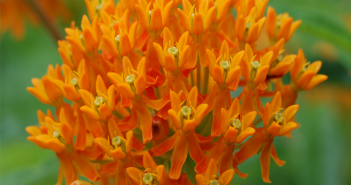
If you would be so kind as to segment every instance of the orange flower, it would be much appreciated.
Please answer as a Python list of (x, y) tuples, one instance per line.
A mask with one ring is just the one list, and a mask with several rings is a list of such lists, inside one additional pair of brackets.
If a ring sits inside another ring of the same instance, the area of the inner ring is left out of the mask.
[[(33, 86), (27, 89), (42, 102), (54, 106), (57, 120), (49, 110), (47, 115), (38, 110), (39, 125), (27, 127), (27, 131), (31, 136), (27, 138), (42, 148), (48, 148), (55, 151), (60, 163), (58, 185), (65, 178), (67, 184), (86, 184), (87, 182), (78, 180), (78, 176), (86, 176), (92, 183), (101, 178), (100, 182), (107, 185), (113, 182), (118, 185), (141, 184), (175, 184), (191, 185), (194, 177), (193, 173), (185, 174), (194, 168), (198, 185), (229, 184), (235, 172), (244, 179), (248, 175), (240, 172), (238, 166), (254, 155), (260, 153), (262, 177), (265, 182), (269, 182), (270, 155), (279, 166), (286, 163), (278, 158), (273, 142), (277, 136), (291, 137), (291, 131), (299, 126), (294, 118), (299, 106), (295, 104), (299, 91), (308, 90), (327, 79), (327, 76), (317, 74), (321, 66), (319, 61), (309, 65), (301, 49), (297, 55), (285, 53), (285, 44), (299, 25), (300, 21), (293, 22), (287, 13), (277, 16), (273, 8), (269, 8), (266, 23), (265, 10), (269, 0), (138, 0), (121, 0), (115, 5), (113, 0), (85, 0), (91, 22), (83, 15), (81, 29), (76, 28), (74, 21), (66, 31), (67, 35), (66, 39), (58, 42), (63, 65), (54, 67), (50, 65), (47, 74), (41, 79), (33, 79)], [(260, 43), (263, 26), (270, 37), (270, 43)], [(282, 79), (289, 71), (291, 75), (291, 84), (284, 85)], [(273, 97), (270, 103), (263, 106), (261, 98)], [(263, 120), (263, 127), (256, 127)], [(236, 11), (236, 17), (230, 12)], [(255, 120), (257, 114), (261, 117)]]
[(86, 65), (87, 65), (85, 61), (82, 61), (79, 65), (78, 70), (77, 72), (73, 72), (70, 67), (64, 64), (63, 63), (62, 68), (65, 78), (64, 82), (60, 80), (53, 80), (54, 85), (59, 89), (63, 96), (69, 100), (74, 101), (79, 101), (80, 99), (80, 95), (78, 91), (80, 89), (89, 90), (90, 86), (88, 77), (88, 73)]
[[(27, 127), (26, 129), (29, 134), (32, 134), (27, 139), (42, 148), (47, 148), (55, 152), (60, 162), (60, 172), (65, 178), (68, 185), (78, 178), (77, 171), (82, 175), (88, 178), (92, 181), (95, 181), (99, 179), (99, 176), (91, 163), (86, 159), (84, 155), (88, 155), (92, 158), (96, 158), (101, 152), (98, 150), (92, 148), (90, 153), (82, 154), (78, 153), (72, 145), (74, 133), (70, 115), (64, 112), (70, 112), (70, 110), (68, 109), (61, 108), (59, 115), (59, 123), (55, 120), (50, 112), (48, 112), (48, 116), (45, 117), (45, 123), (46, 124), (42, 123), (44, 115), (42, 112), (38, 112), (39, 120), (42, 124), (40, 128), (36, 127)], [(59, 179), (59, 183), (60, 181), (63, 179)]]
[(170, 12), (174, 2), (170, 0), (167, 4), (160, 0), (156, 0), (152, 5), (152, 1), (148, 3), (146, 0), (141, 0), (138, 2), (140, 3), (135, 5), (135, 6), (141, 26), (146, 30), (147, 30), (152, 39), (156, 39), (161, 35), (162, 29), (166, 26)]
[(144, 95), (143, 93), (148, 84), (147, 79), (145, 68), (145, 58), (141, 59), (138, 66), (136, 71), (127, 57), (123, 57), (123, 64), (124, 72), (122, 76), (116, 73), (107, 73), (112, 82), (114, 83), (121, 94), (121, 99), (122, 103), (125, 107), (129, 107), (132, 103), (132, 119), (126, 124), (122, 130), (129, 129), (134, 129), (138, 122), (143, 134), (143, 142), (146, 143), (152, 139), (152, 117), (149, 108), (156, 110), (159, 110), (163, 107), (169, 102), (169, 98), (167, 96), (163, 96), (163, 98), (158, 100), (151, 100)]
[(270, 182), (269, 178), (270, 156), (272, 156), (276, 163), (281, 167), (285, 162), (280, 160), (277, 156), (273, 145), (273, 141), (276, 136), (281, 136), (288, 135), (290, 131), (298, 127), (298, 124), (293, 121), (296, 113), (299, 107), (298, 105), (293, 105), (285, 109), (283, 113), (279, 113), (282, 109), (282, 103), (281, 94), (278, 92), (270, 103), (267, 103), (264, 111), (263, 120), (264, 128), (261, 128), (255, 131), (257, 134), (244, 143), (243, 147), (235, 154), (235, 158), (238, 164), (242, 163), (249, 158), (254, 155), (263, 147), (261, 153), (261, 159), (262, 177), (265, 182)]
[(240, 105), (238, 99), (234, 99), (228, 111), (222, 107), (221, 112), (221, 120), (220, 125), (222, 134), (224, 135), (211, 150), (206, 153), (204, 158), (196, 165), (195, 170), (199, 173), (203, 173), (208, 165), (211, 159), (215, 161), (216, 163), (220, 162), (219, 169), (221, 174), (230, 168), (232, 164), (236, 172), (244, 179), (248, 174), (242, 174), (238, 169), (236, 165), (235, 160), (233, 160), (233, 155), (235, 147), (235, 143), (239, 144), (243, 142), (247, 138), (255, 133), (255, 129), (251, 127), (252, 123), (255, 118), (257, 113), (255, 111), (242, 115), (240, 109)]
[(240, 66), (244, 53), (245, 52), (241, 52), (237, 53), (232, 57), (230, 57), (229, 47), (225, 40), (222, 44), (219, 54), (219, 56), (216, 60), (214, 53), (207, 49), (207, 55), (209, 59), (209, 72), (213, 78), (217, 83), (211, 92), (207, 97), (205, 101), (209, 106), (209, 112), (213, 107), (213, 120), (211, 134), (212, 137), (216, 137), (220, 136), (220, 127), (221, 108), (225, 108), (231, 101), (230, 90), (235, 91), (238, 85), (240, 78)]
[(258, 17), (257, 13), (259, 13), (255, 10), (259, 7), (252, 7), (252, 9), (247, 8), (245, 12), (241, 11), (238, 11), (237, 18), (235, 24), (235, 34), (238, 40), (250, 44), (254, 44), (252, 43), (256, 42), (259, 37), (264, 24), (266, 20), (266, 18), (265, 17), (258, 19), (260, 20), (255, 19)]
[(317, 74), (321, 67), (323, 62), (319, 61), (313, 62), (312, 64), (309, 62), (305, 62), (307, 61), (302, 50), (300, 49), (297, 56), (295, 60), (295, 62), (291, 71), (291, 83), (292, 87), (295, 91), (304, 90), (309, 90), (311, 89), (328, 78), (326, 75)]
[(166, 76), (167, 78), (167, 87), (172, 89), (176, 92), (182, 91), (188, 95), (188, 91), (187, 86), (185, 80), (189, 75), (190, 70), (196, 66), (196, 62), (192, 62), (187, 60), (189, 55), (189, 46), (187, 44), (189, 33), (187, 32), (184, 33), (179, 40), (179, 42), (175, 44), (172, 34), (166, 26), (163, 33), (163, 42), (164, 40), (163, 50), (159, 44), (155, 43), (153, 45), (156, 51), (158, 59), (161, 65), (167, 72)]
[(199, 162), (203, 156), (197, 137), (194, 131), (195, 127), (200, 124), (201, 121), (205, 114), (205, 111), (207, 107), (207, 104), (202, 104), (197, 107), (198, 91), (195, 86), (190, 92), (187, 98), (185, 106), (181, 101), (181, 97), (172, 90), (170, 94), (171, 98), (171, 104), (172, 108), (168, 112), (173, 123), (177, 130), (175, 134), (171, 137), (159, 145), (151, 149), (151, 150), (155, 156), (159, 156), (172, 149), (173, 148), (172, 166), (171, 167), (169, 177), (176, 180), (179, 179), (183, 165), (187, 157), (189, 151), (190, 156), (195, 162)]
[(85, 105), (80, 108), (82, 112), (83, 112), (91, 118), (95, 120), (96, 121), (102, 120), (106, 120), (112, 115), (112, 111), (114, 111), (115, 107), (115, 86), (113, 85), (107, 88), (101, 76), (98, 76), (96, 82), (96, 91), (97, 96), (95, 99), (93, 96), (89, 91), (82, 89), (79, 90), (79, 94), (80, 94)]
[(134, 167), (130, 167), (126, 169), (127, 173), (130, 178), (131, 182), (136, 185), (141, 184), (149, 184), (147, 185), (156, 184), (164, 184), (164, 166), (162, 165), (157, 165), (153, 159), (148, 152), (145, 152), (143, 156), (143, 166), (145, 169), (144, 171), (140, 170), (139, 169)]
[(226, 171), (223, 173), (221, 175), (218, 179), (217, 174), (217, 166), (214, 160), (212, 158), (209, 165), (207, 168), (205, 175), (201, 174), (196, 175), (196, 180), (199, 185), (205, 185), (209, 184), (220, 185), (229, 185), (234, 175), (234, 170), (231, 169)]
[(269, 37), (272, 39), (281, 40), (279, 39), (284, 38), (287, 43), (289, 41), (296, 30), (300, 25), (301, 24), (301, 20), (295, 21), (293, 23), (293, 20), (289, 15), (288, 13), (281, 14), (277, 16), (276, 12), (275, 12), (274, 8), (268, 6), (266, 31)]
[(62, 75), (60, 71), (60, 68), (57, 64), (56, 69), (51, 65), (49, 65), (47, 73), (47, 76), (42, 77), (42, 79), (32, 78), (32, 83), (35, 87), (28, 87), (27, 90), (28, 91), (32, 94), (40, 101), (45, 104), (47, 104), (52, 105), (56, 107), (60, 107), (63, 103), (62, 96), (60, 92), (55, 86), (52, 80), (56, 80), (63, 81), (63, 79)]

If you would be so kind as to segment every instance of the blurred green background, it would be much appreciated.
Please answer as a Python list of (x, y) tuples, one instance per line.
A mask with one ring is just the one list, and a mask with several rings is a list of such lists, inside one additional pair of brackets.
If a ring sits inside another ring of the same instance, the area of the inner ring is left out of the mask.
[[(351, 18), (351, 0), (287, 0), (283, 1), (271, 0), (269, 5), (274, 7), (278, 13), (288, 12), (294, 19), (301, 19), (303, 23), (287, 46), (289, 53), (297, 53), (298, 49), (302, 47), (309, 61), (321, 60), (324, 62), (320, 73), (329, 75), (329, 79), (311, 91), (300, 93), (297, 103), (301, 105), (296, 117), (301, 126), (293, 132), (293, 139), (279, 138), (274, 141), (280, 158), (288, 162), (281, 168), (271, 161), (271, 173), (270, 177), (273, 184), (291, 184), (308, 185), (312, 184), (327, 185), (351, 184), (351, 149), (350, 145), (351, 137)], [(56, 184), (59, 164), (54, 153), (48, 150), (42, 150), (32, 143), (26, 140), (27, 134), (24, 129), (26, 126), (38, 124), (36, 112), (39, 108), (44, 111), (50, 107), (42, 104), (33, 96), (26, 91), (26, 87), (31, 86), (30, 78), (44, 76), (49, 64), (63, 64), (57, 50), (57, 43), (43, 26), (34, 27), (27, 24), (25, 38), (18, 42), (8, 33), (2, 36), (0, 53), (1, 59), (1, 107), (0, 114), (1, 118), (0, 137), (0, 184), (16, 184), (21, 185)], [(254, 156), (245, 163), (239, 166), (242, 172), (250, 174), (245, 180), (235, 175), (232, 184), (262, 184), (259, 156)], [(67, 5), (72, 12), (72, 18), (79, 26), (82, 15), (87, 12), (83, 0), (71, 0)], [(68, 27), (70, 23), (59, 21), (62, 35), (64, 27)]]

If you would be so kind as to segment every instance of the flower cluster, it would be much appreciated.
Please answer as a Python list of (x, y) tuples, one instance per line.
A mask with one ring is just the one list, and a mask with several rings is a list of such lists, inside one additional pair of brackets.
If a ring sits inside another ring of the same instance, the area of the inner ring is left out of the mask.
[[(263, 182), (269, 182), (270, 157), (281, 167), (285, 162), (278, 158), (273, 142), (278, 137), (291, 137), (291, 131), (299, 126), (294, 117), (299, 107), (295, 102), (299, 91), (308, 90), (327, 79), (325, 75), (317, 74), (322, 64), (320, 61), (311, 63), (307, 61), (301, 49), (297, 55), (284, 53), (284, 45), (291, 37), (302, 21), (295, 21), (286, 13), (277, 15), (273, 8), (268, 7), (268, 14), (264, 17), (268, 0), (201, 0), (195, 1), (181, 0), (121, 0), (115, 5), (113, 0), (85, 0), (89, 16), (83, 16), (80, 28), (72, 24), (70, 28), (66, 28), (67, 38), (58, 42), (58, 49), (64, 64), (49, 67), (46, 75), (40, 79), (32, 78), (33, 87), (26, 89), (43, 103), (53, 106), (56, 111), (38, 112), (39, 125), (25, 128), (29, 134), (28, 140), (42, 148), (46, 148), (55, 152), (60, 162), (59, 177), (59, 185), (65, 178), (66, 184), (91, 184), (77, 179), (79, 174), (94, 182), (99, 181), (106, 185), (113, 181), (117, 185), (138, 184), (149, 185), (172, 184), (190, 184), (195, 183), (203, 185), (228, 185), (236, 172), (242, 179), (248, 175), (239, 171), (238, 166), (254, 155), (259, 153), (261, 162)], [(283, 84), (282, 77), (290, 72), (291, 84)], [(273, 97), (271, 101), (263, 105), (260, 97)], [(240, 95), (233, 98), (233, 92)], [(232, 11), (237, 13), (233, 16)]]

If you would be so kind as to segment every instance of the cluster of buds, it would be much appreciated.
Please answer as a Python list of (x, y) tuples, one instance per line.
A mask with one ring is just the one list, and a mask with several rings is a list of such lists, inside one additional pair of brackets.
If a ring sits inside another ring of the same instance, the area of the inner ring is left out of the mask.
[[(248, 175), (239, 171), (239, 165), (255, 154), (260, 154), (263, 182), (269, 182), (270, 157), (281, 167), (285, 162), (278, 158), (273, 142), (278, 137), (291, 137), (291, 131), (299, 126), (294, 117), (299, 107), (295, 102), (299, 91), (309, 90), (328, 78), (324, 75), (317, 74), (321, 66), (321, 61), (308, 63), (301, 49), (297, 55), (285, 54), (284, 45), (291, 37), (301, 21), (294, 21), (287, 14), (277, 15), (273, 8), (269, 7), (267, 17), (263, 17), (269, 0), (201, 0), (195, 1), (181, 0), (164, 0), (147, 1), (121, 0), (115, 5), (113, 0), (86, 0), (89, 16), (83, 16), (80, 29), (73, 24), (66, 30), (67, 38), (58, 42), (63, 64), (49, 67), (46, 75), (40, 79), (32, 78), (33, 86), (27, 89), (43, 103), (54, 107), (56, 111), (38, 112), (39, 125), (25, 128), (29, 134), (28, 140), (42, 148), (46, 148), (55, 152), (60, 162), (59, 177), (59, 185), (65, 178), (66, 184), (88, 184), (98, 181), (106, 185), (112, 182), (117, 185), (137, 184), (150, 185), (175, 184), (228, 185), (236, 172), (243, 179)], [(291, 84), (284, 84), (281, 78), (290, 72)], [(260, 97), (272, 97), (271, 101), (264, 106)], [(258, 48), (258, 40), (267, 40), (264, 48)], [(90, 182), (78, 181), (78, 176), (86, 177)], [(234, 91), (241, 95), (235, 97), (231, 96)], [(236, 10), (236, 18), (230, 13)]]

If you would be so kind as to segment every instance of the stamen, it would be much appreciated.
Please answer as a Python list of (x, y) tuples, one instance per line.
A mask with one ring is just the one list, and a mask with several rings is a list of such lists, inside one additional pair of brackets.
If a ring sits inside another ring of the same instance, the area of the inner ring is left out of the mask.
[(60, 133), (59, 130), (57, 130), (53, 133), (53, 137), (57, 138), (60, 137)]
[(232, 119), (231, 123), (230, 124), (231, 126), (238, 130), (240, 129), (242, 125), (240, 120), (238, 119)]
[(279, 55), (277, 59), (279, 62), (283, 60), (283, 56), (281, 55)]
[(251, 22), (247, 22), (246, 25), (246, 29), (249, 29), (251, 27), (252, 23)]
[(176, 47), (172, 47), (168, 49), (168, 53), (174, 55), (174, 56), (178, 54), (179, 51), (178, 50)]
[(257, 61), (255, 61), (251, 63), (251, 67), (256, 70), (260, 67), (260, 63)]
[(192, 115), (192, 111), (190, 107), (186, 106), (183, 106), (182, 111), (183, 116), (187, 118), (191, 116)]
[(222, 68), (226, 70), (230, 68), (230, 64), (229, 61), (222, 61), (221, 66)]
[(96, 99), (94, 101), (95, 106), (99, 107), (100, 105), (104, 103), (104, 101), (103, 97), (96, 97)]
[(103, 8), (103, 4), (99, 4), (96, 6), (96, 10), (99, 11)]
[(118, 136), (114, 137), (112, 140), (112, 144), (115, 146), (120, 146), (122, 143), (122, 139)]
[(78, 79), (77, 78), (73, 78), (70, 82), (72, 85), (76, 86), (78, 83)]
[(273, 120), (279, 124), (280, 125), (284, 122), (284, 118), (282, 114), (283, 113), (275, 113), (274, 118), (273, 116)]
[(220, 184), (217, 180), (213, 180), (209, 182), (209, 185), (220, 185)]
[(134, 79), (132, 75), (128, 75), (126, 78), (126, 81), (128, 84), (132, 84), (134, 81)]
[(147, 173), (145, 173), (143, 177), (143, 183), (146, 185), (152, 185), (152, 183), (154, 180), (153, 176), (151, 174)]
[(115, 37), (115, 41), (117, 44), (120, 40), (120, 37), (122, 36), (118, 35)]

